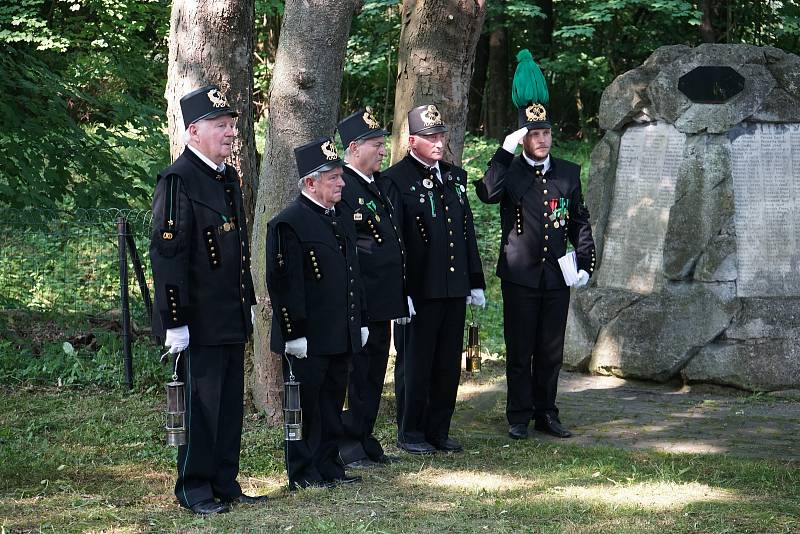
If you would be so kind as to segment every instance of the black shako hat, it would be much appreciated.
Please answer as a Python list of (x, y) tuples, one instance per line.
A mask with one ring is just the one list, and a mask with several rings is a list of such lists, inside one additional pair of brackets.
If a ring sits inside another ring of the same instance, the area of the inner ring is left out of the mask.
[(389, 132), (381, 128), (380, 124), (373, 115), (370, 107), (360, 110), (348, 116), (338, 123), (337, 127), (342, 144), (346, 150), (350, 142), (365, 139), (389, 135)]
[(226, 98), (217, 85), (210, 85), (197, 89), (187, 94), (180, 99), (180, 105), (186, 130), (192, 124), (200, 120), (209, 119), (224, 114), (230, 115), (234, 117), (238, 117), (238, 112), (232, 109), (229, 105)]
[(294, 149), (295, 156), (299, 177), (303, 178), (327, 165), (342, 166), (343, 162), (339, 157), (334, 141), (331, 137), (321, 137)]
[(408, 126), (410, 135), (427, 135), (442, 132), (447, 132), (448, 128), (443, 121), (440, 113), (435, 104), (426, 104), (414, 108), (408, 112)]

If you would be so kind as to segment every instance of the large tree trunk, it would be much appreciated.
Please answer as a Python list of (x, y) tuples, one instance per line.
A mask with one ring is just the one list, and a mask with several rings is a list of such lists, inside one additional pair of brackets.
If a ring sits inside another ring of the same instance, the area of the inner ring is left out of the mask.
[(487, 102), (487, 115), (486, 136), (501, 140), (507, 134), (509, 126), (516, 126), (515, 121), (512, 125), (511, 109), (512, 105), (509, 78), (509, 41), (505, 25), (506, 21), (504, 13), (500, 12), (497, 16), (494, 26), (489, 38), (489, 81), (487, 92), (491, 96)]
[(478, 41), (476, 51), (474, 68), (469, 90), (468, 109), (467, 130), (471, 133), (479, 135), (483, 133), (484, 125), (482, 120), (484, 108), (483, 106), (487, 77), (489, 53), (489, 34), (483, 32)]
[(279, 422), (281, 417), (281, 362), (279, 356), (271, 353), (269, 346), (271, 311), (269, 307), (266, 286), (266, 240), (267, 222), (297, 196), (298, 177), (293, 148), (323, 135), (332, 135), (336, 124), (345, 53), (353, 14), (361, 4), (360, 0), (287, 0), (269, 95), (268, 128), (260, 180), (253, 235), (253, 276), (259, 302), (255, 331), (255, 351), (252, 388), (253, 401), (257, 407), (265, 411), (270, 422)]
[(467, 114), (468, 94), (472, 73), (476, 46), (480, 35), (485, 15), (485, 0), (404, 0), (401, 12), (401, 31), (398, 56), (398, 79), (396, 89), (392, 144), (392, 162), (400, 160), (407, 152), (408, 135), (407, 112), (413, 107), (426, 103), (436, 104), (449, 128), (445, 159), (460, 165)]
[(168, 105), (167, 109), (172, 159), (176, 159), (184, 149), (183, 136), (184, 128), (179, 102), (180, 98), (188, 92), (211, 83), (218, 84), (226, 96), (231, 106), (239, 112), (237, 124), (238, 134), (230, 161), (240, 172), (248, 220), (253, 221), (258, 175), (258, 156), (255, 145), (253, 119), (253, 70), (254, 0), (174, 0), (172, 6), (169, 40), (168, 80), (165, 95)]

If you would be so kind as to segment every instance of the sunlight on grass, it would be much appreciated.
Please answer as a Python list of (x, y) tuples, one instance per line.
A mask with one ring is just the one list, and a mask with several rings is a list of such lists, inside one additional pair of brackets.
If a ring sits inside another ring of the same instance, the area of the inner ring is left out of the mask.
[(729, 491), (713, 487), (703, 484), (694, 482), (685, 484), (661, 483), (639, 483), (622, 485), (578, 486), (554, 487), (549, 492), (562, 498), (571, 499), (622, 506), (635, 506), (657, 510), (666, 510), (680, 508), (695, 502), (729, 502), (738, 501), (740, 497)]
[(399, 476), (400, 481), (412, 484), (422, 483), (429, 486), (452, 490), (458, 490), (470, 493), (487, 492), (505, 492), (527, 488), (533, 486), (533, 481), (528, 479), (504, 474), (494, 474), (481, 471), (451, 470), (430, 469), (419, 473), (410, 473)]
[(457, 401), (466, 401), (479, 394), (484, 394), (495, 391), (505, 391), (505, 376), (501, 375), (480, 383), (470, 381), (461, 383), (459, 386), (457, 396)]

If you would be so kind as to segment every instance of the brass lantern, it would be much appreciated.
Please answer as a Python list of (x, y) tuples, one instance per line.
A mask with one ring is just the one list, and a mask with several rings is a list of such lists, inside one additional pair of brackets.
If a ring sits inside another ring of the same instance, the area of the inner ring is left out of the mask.
[(481, 350), (479, 328), (479, 324), (475, 318), (474, 307), (473, 307), (471, 320), (468, 329), (465, 366), (466, 371), (473, 373), (481, 372)]
[(287, 356), (287, 361), (289, 361), (289, 374), (288, 381), (284, 382), (284, 396), (283, 401), (284, 423), (284, 437), (285, 441), (300, 441), (303, 439), (302, 424), (302, 413), (300, 393), (300, 383), (296, 380), (291, 367), (291, 363)]
[(176, 357), (175, 366), (171, 381), (166, 386), (167, 402), (165, 416), (166, 414), (166, 422), (165, 426), (166, 434), (166, 443), (170, 446), (178, 446), (187, 444), (187, 431), (185, 415), (186, 411), (185, 396), (185, 383), (178, 380), (177, 368), (181, 352)]

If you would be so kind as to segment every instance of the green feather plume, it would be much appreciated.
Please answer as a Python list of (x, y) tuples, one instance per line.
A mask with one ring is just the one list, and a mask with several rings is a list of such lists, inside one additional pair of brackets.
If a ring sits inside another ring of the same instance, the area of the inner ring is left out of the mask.
[(523, 49), (517, 55), (518, 64), (514, 75), (512, 89), (512, 98), (514, 105), (518, 108), (525, 107), (531, 103), (539, 103), (547, 105), (549, 101), (549, 94), (544, 76), (539, 66), (535, 63), (531, 54), (528, 49)]

